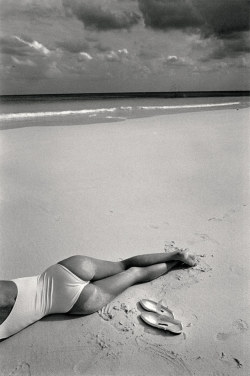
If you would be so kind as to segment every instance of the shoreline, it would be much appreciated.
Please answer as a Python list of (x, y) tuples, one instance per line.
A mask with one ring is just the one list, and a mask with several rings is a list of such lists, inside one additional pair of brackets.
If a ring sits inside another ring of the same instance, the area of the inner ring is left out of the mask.
[[(171, 244), (180, 248), (188, 248), (199, 257), (199, 265), (189, 269), (176, 269), (152, 282), (130, 288), (110, 304), (111, 317), (107, 312), (83, 317), (60, 315), (50, 316), (31, 326), (0, 344), (1, 375), (100, 375), (177, 376), (196, 375), (213, 376), (217, 374), (247, 375), (249, 371), (249, 307), (248, 302), (250, 270), (248, 248), (249, 240), (248, 227), (250, 215), (248, 168), (249, 164), (249, 108), (235, 110), (201, 111), (132, 119), (121, 122), (79, 126), (26, 127), (18, 131), (0, 132), (1, 150), (0, 178), (1, 182), (1, 223), (2, 244), (0, 273), (2, 280), (37, 274), (51, 264), (71, 255), (79, 253), (114, 261), (141, 253), (171, 251)], [(141, 311), (138, 301), (145, 298), (157, 301), (162, 299), (183, 323), (183, 333), (177, 336), (147, 326), (138, 318)]]
[[(136, 119), (153, 118), (159, 116), (167, 116), (181, 114), (201, 112), (205, 112), (227, 110), (237, 110), (250, 108), (250, 102), (229, 103), (227, 104), (221, 103), (198, 105), (189, 108), (189, 105), (183, 108), (174, 108), (177, 106), (170, 106), (174, 109), (169, 108), (167, 113), (161, 113), (159, 109), (153, 113), (141, 112), (140, 113), (128, 116), (113, 115), (102, 117), (98, 114), (91, 115), (87, 118), (77, 118), (77, 114), (75, 117), (74, 124), (69, 125), (71, 126), (103, 124), (114, 122), (129, 121)], [(33, 120), (32, 117), (27, 117), (23, 119), (13, 118), (7, 119), (0, 121), (0, 130), (4, 131), (14, 129), (45, 126), (51, 127), (58, 126), (70, 126), (66, 123), (61, 122), (70, 118), (74, 118), (74, 113), (73, 115), (69, 114), (66, 118), (62, 116), (59, 116), (52, 119), (46, 116), (46, 113), (41, 113), (40, 120), (38, 116), (38, 118)], [(45, 121), (45, 124), (41, 123), (41, 121)], [(19, 115), (19, 112), (13, 115)], [(9, 124), (13, 121), (13, 125)]]

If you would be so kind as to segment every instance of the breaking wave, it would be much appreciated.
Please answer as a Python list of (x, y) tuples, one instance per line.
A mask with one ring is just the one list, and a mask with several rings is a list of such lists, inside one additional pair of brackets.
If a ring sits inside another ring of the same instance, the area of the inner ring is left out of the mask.
[(35, 112), (6, 113), (0, 114), (0, 121), (17, 120), (33, 119), (38, 118), (58, 116), (82, 115), (86, 115), (90, 118), (99, 114), (112, 113), (116, 113), (116, 117), (122, 114), (124, 116), (128, 115), (134, 112), (138, 114), (139, 112), (143, 117), (143, 111), (150, 111), (159, 110), (157, 111), (166, 110), (171, 110), (194, 109), (207, 108), (232, 106), (241, 104), (239, 102), (228, 102), (224, 103), (197, 104), (170, 105), (150, 106), (123, 106), (107, 108), (84, 109), (78, 110), (55, 111)]
[(237, 105), (241, 103), (239, 102), (226, 102), (228, 103), (223, 103), (205, 104), (186, 105), (182, 105), (160, 106), (141, 106), (137, 107), (140, 109), (147, 110), (153, 110), (158, 109), (156, 110), (167, 109), (179, 109), (198, 108), (217, 107), (222, 106)]

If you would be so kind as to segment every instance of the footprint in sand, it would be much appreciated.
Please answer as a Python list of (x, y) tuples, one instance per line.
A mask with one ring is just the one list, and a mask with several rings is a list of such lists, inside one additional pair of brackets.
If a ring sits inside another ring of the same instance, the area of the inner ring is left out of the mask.
[(243, 366), (243, 365), (239, 359), (234, 357), (230, 355), (230, 356), (227, 355), (223, 352), (222, 352), (220, 358), (221, 361), (226, 365), (230, 367), (235, 366), (238, 368), (242, 368)]
[(220, 243), (215, 239), (214, 239), (207, 234), (205, 233), (195, 233), (194, 235), (200, 238), (202, 240), (200, 241), (208, 242), (206, 241), (219, 245)]
[(23, 362), (20, 364), (14, 369), (10, 372), (8, 376), (31, 376), (30, 365), (28, 363), (24, 362)]
[(224, 341), (231, 337), (241, 333), (247, 331), (249, 327), (246, 321), (245, 321), (241, 319), (237, 319), (239, 320), (235, 320), (232, 324), (232, 328), (233, 330), (229, 332), (222, 332), (217, 334), (216, 337), (217, 340), (221, 340)]
[(167, 371), (168, 369), (168, 374), (171, 375), (185, 376), (189, 376), (193, 375), (193, 374), (184, 360), (180, 355), (171, 350), (167, 350), (165, 346), (163, 345), (153, 343), (153, 344), (139, 337), (136, 338), (136, 343), (143, 353), (148, 353), (148, 355), (154, 362), (157, 358), (165, 360), (166, 366)]
[(108, 321), (113, 319), (114, 315), (112, 311), (112, 308), (110, 304), (107, 305), (100, 310), (98, 312), (99, 316), (102, 317), (103, 320)]
[(94, 357), (92, 357), (89, 359), (82, 360), (73, 367), (74, 374), (78, 375), (82, 375), (86, 374), (86, 373), (91, 366), (93, 365), (96, 360)]
[(227, 211), (222, 217), (213, 217), (208, 219), (208, 221), (212, 221), (219, 222), (226, 221), (226, 222), (231, 220), (232, 217), (237, 213), (241, 211), (242, 207), (248, 206), (245, 204), (241, 204), (243, 205), (240, 205)]
[(235, 320), (232, 325), (235, 330), (240, 333), (243, 332), (247, 331), (249, 327), (247, 323), (243, 320), (241, 319), (237, 319), (239, 320)]
[(85, 363), (87, 362), (83, 361), (80, 361), (79, 363), (75, 364), (75, 366), (73, 368), (74, 373), (78, 375), (80, 375), (84, 373), (88, 368), (89, 365)]

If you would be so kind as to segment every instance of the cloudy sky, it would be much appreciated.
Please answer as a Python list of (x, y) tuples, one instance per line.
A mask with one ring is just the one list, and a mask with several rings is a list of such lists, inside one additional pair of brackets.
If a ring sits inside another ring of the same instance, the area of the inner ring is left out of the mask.
[(0, 47), (1, 51), (0, 80), (2, 94), (88, 92), (157, 91), (202, 90), (249, 90), (250, 61), (249, 26), (249, 0), (24, 0), (0, 0)]

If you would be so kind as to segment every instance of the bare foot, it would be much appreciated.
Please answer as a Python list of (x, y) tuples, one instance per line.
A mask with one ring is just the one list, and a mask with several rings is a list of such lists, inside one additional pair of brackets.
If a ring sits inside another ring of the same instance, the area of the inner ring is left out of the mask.
[(195, 266), (197, 263), (195, 259), (195, 256), (190, 254), (189, 254), (188, 250), (182, 250), (178, 252), (178, 260), (184, 263), (189, 266)]

